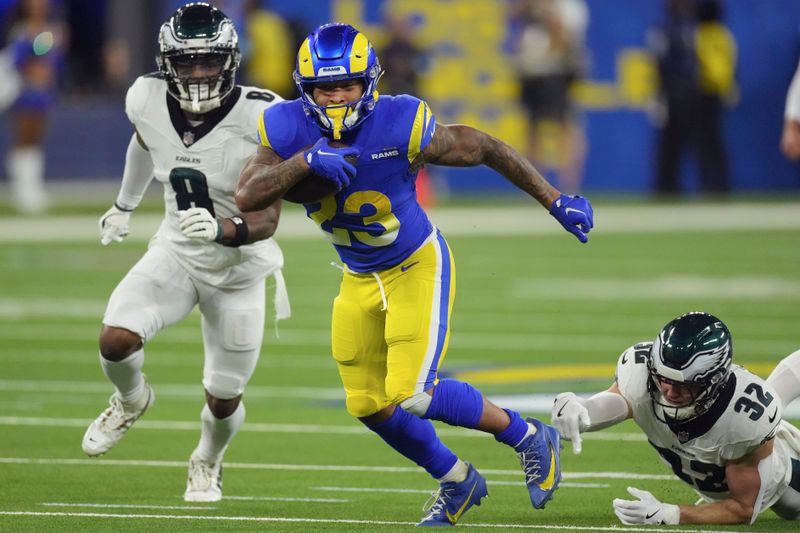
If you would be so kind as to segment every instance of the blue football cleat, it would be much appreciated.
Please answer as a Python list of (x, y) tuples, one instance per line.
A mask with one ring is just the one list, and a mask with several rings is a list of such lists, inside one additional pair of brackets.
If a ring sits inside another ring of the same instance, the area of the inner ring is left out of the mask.
[(533, 507), (539, 509), (544, 508), (545, 504), (551, 499), (561, 480), (560, 461), (560, 451), (562, 447), (558, 431), (553, 427), (533, 418), (527, 418), (526, 421), (534, 425), (537, 429), (536, 433), (527, 437), (515, 448), (525, 475), (525, 479)]
[(430, 513), (416, 525), (421, 526), (454, 526), (461, 516), (473, 505), (480, 505), (480, 500), (488, 495), (485, 478), (479, 474), (473, 465), (469, 464), (468, 474), (465, 480), (459, 483), (451, 482), (442, 483), (437, 492), (432, 495), (435, 499), (432, 505), (426, 509)]

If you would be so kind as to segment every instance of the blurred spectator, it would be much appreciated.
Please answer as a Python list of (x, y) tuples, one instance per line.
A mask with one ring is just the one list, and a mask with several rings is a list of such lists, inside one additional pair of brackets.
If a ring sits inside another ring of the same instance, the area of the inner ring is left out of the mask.
[(730, 192), (729, 169), (722, 131), (723, 104), (735, 98), (736, 87), (734, 78), (737, 52), (734, 38), (722, 21), (722, 9), (718, 0), (666, 0), (667, 19), (664, 25), (650, 34), (649, 41), (658, 61), (660, 80), (660, 113), (655, 192), (662, 195), (677, 194), (680, 190), (679, 171), (683, 154), (687, 148), (693, 149), (698, 160), (701, 192), (723, 194)]
[[(395, 95), (407, 94), (420, 97), (418, 82), (418, 74), (424, 67), (426, 58), (422, 50), (413, 43), (413, 31), (411, 20), (407, 17), (394, 15), (387, 11), (385, 22), (387, 33), (386, 41), (382, 49), (378, 51), (384, 73), (381, 78), (379, 86), (380, 93)], [(436, 202), (436, 192), (432, 182), (432, 178), (427, 168), (423, 166), (417, 174), (415, 186), (418, 200), (423, 207), (433, 207)]]
[(264, 2), (257, 0), (246, 0), (244, 8), (244, 26), (245, 30), (241, 44), (243, 56), (243, 65), (244, 83), (262, 87), (267, 87), (285, 98), (294, 98), (295, 91), (292, 75), (295, 65), (295, 53), (306, 34), (295, 24), (289, 23), (276, 13), (264, 7)]
[(587, 148), (585, 135), (569, 90), (573, 83), (585, 74), (587, 58), (584, 42), (589, 19), (589, 12), (584, 0), (513, 0), (511, 6), (512, 24), (518, 25), (518, 35), (512, 48), (522, 87), (522, 103), (528, 112), (531, 123), (529, 138), (528, 156), (549, 178), (557, 177), (559, 188), (566, 193), (575, 194), (581, 190), (583, 169)]
[(55, 98), (57, 82), (57, 73), (61, 58), (60, 51), (63, 44), (64, 32), (61, 23), (54, 15), (50, 0), (22, 0), (16, 7), (14, 22), (7, 39), (11, 62), (18, 72), (21, 83), (20, 90), (12, 106), (13, 143), (6, 157), (7, 173), (9, 177), (12, 202), (18, 211), (25, 214), (37, 214), (46, 210), (48, 202), (44, 182), (44, 159), (43, 144), (46, 132), (48, 113)]
[(793, 161), (800, 161), (800, 63), (798, 66), (791, 83), (786, 97), (783, 132), (780, 147), (783, 154), (789, 159)]
[(423, 52), (413, 43), (411, 21), (406, 17), (388, 15), (386, 19), (387, 40), (383, 48), (378, 52), (384, 72), (380, 84), (382, 92), (394, 95), (407, 94), (419, 97), (418, 78), (418, 72), (422, 70), (425, 60)]

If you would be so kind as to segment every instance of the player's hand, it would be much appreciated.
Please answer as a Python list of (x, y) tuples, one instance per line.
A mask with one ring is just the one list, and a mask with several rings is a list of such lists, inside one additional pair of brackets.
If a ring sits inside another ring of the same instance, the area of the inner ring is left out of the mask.
[(789, 159), (793, 161), (800, 159), (800, 122), (793, 120), (787, 120), (784, 125), (781, 141), (780, 148), (783, 154)]
[(551, 203), (549, 213), (569, 232), (575, 235), (581, 243), (585, 243), (589, 240), (587, 235), (593, 227), (593, 210), (589, 201), (585, 197), (577, 196), (562, 195)]
[(104, 247), (113, 242), (121, 242), (129, 233), (129, 223), (131, 212), (120, 209), (115, 203), (111, 208), (102, 215), (98, 223), (100, 232), (101, 243)]
[(588, 411), (579, 401), (578, 397), (573, 392), (565, 392), (556, 396), (551, 415), (551, 423), (559, 432), (564, 438), (571, 441), (573, 445), (573, 453), (580, 454), (582, 450), (582, 445), (581, 432), (590, 426), (590, 419)]
[(352, 147), (335, 148), (330, 146), (327, 137), (321, 137), (313, 146), (304, 152), (304, 157), (312, 172), (335, 183), (339, 191), (349, 186), (350, 181), (356, 174), (356, 168), (344, 158), (348, 156), (357, 156), (361, 153), (359, 149)]
[(628, 492), (638, 500), (613, 499), (613, 505), (615, 513), (622, 523), (627, 525), (644, 524), (652, 524), (675, 525), (679, 524), (680, 518), (680, 508), (676, 505), (659, 502), (650, 492), (631, 487), (627, 487)]
[(179, 222), (181, 231), (185, 236), (196, 239), (208, 241), (219, 241), (223, 232), (223, 228), (221, 222), (214, 217), (206, 208), (198, 207), (193, 207), (186, 210), (178, 211)]

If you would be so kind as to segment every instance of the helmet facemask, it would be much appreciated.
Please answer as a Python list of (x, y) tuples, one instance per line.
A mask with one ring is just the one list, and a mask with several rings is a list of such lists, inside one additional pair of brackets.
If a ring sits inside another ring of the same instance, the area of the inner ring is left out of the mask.
[(180, 9), (169, 21), (162, 25), (159, 36), (159, 51), (157, 62), (160, 71), (165, 77), (169, 94), (179, 102), (181, 108), (189, 113), (203, 114), (219, 107), (234, 88), (236, 71), (240, 61), (240, 53), (238, 47), (238, 36), (231, 20), (215, 8), (204, 4), (191, 4)]
[[(709, 411), (723, 390), (731, 375), (732, 345), (729, 332), (722, 322), (710, 315), (698, 313), (690, 313), (670, 322), (654, 341), (647, 364), (649, 374), (648, 389), (656, 417), (663, 422), (685, 422), (696, 418)], [(661, 383), (683, 388), (690, 400), (677, 406), (666, 399), (662, 391)]]

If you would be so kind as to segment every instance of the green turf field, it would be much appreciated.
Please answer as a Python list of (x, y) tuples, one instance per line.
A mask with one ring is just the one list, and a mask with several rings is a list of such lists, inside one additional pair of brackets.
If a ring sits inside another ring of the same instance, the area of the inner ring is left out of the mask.
[[(103, 249), (95, 240), (95, 217), (85, 216), (86, 237), (60, 241), (58, 224), (40, 240), (13, 239), (14, 227), (25, 232), (24, 220), (17, 227), (6, 219), (0, 250), (0, 525), (1, 531), (213, 531), (396, 531), (412, 525), (422, 516), (422, 505), (436, 485), (426, 474), (401, 458), (345, 413), (335, 365), (329, 355), (329, 313), (341, 273), (328, 264), (337, 257), (321, 238), (290, 234), (281, 240), (294, 317), (280, 324), (279, 339), (269, 323), (261, 361), (245, 395), (248, 420), (226, 454), (223, 501), (215, 504), (186, 504), (182, 499), (188, 457), (199, 435), (202, 351), (197, 313), (160, 335), (146, 347), (146, 369), (158, 401), (113, 451), (98, 460), (84, 457), (79, 444), (85, 428), (104, 406), (111, 391), (99, 368), (96, 341), (105, 302), (114, 286), (145, 249), (141, 238)], [(480, 209), (448, 238), (458, 263), (458, 286), (450, 348), (443, 371), (472, 382), (499, 403), (512, 402), (530, 416), (543, 399), (565, 390), (592, 391), (606, 388), (613, 378), (613, 364), (623, 349), (638, 341), (652, 339), (666, 321), (688, 310), (707, 310), (724, 319), (734, 334), (736, 359), (763, 376), (783, 356), (800, 347), (800, 241), (797, 221), (749, 230), (746, 224), (710, 224), (713, 230), (686, 229), (677, 216), (658, 231), (602, 231), (603, 211), (600, 205), (591, 244), (582, 247), (568, 233), (516, 234), (515, 228), (530, 222), (510, 217), (508, 231), (483, 235)], [(464, 517), (458, 526), (490, 531), (503, 526), (543, 530), (580, 531), (636, 530), (621, 526), (612, 511), (611, 499), (626, 496), (625, 486), (638, 486), (671, 503), (693, 503), (695, 495), (672, 475), (631, 423), (587, 436), (582, 456), (563, 451), (563, 485), (545, 511), (532, 510), (514, 453), (487, 436), (439, 425), (444, 441), (463, 458), (476, 464), (489, 482), (490, 497)], [(797, 531), (769, 511), (742, 531)], [(608, 220), (637, 220), (637, 206), (609, 209)], [(723, 527), (687, 527), (691, 530), (727, 530)]]

